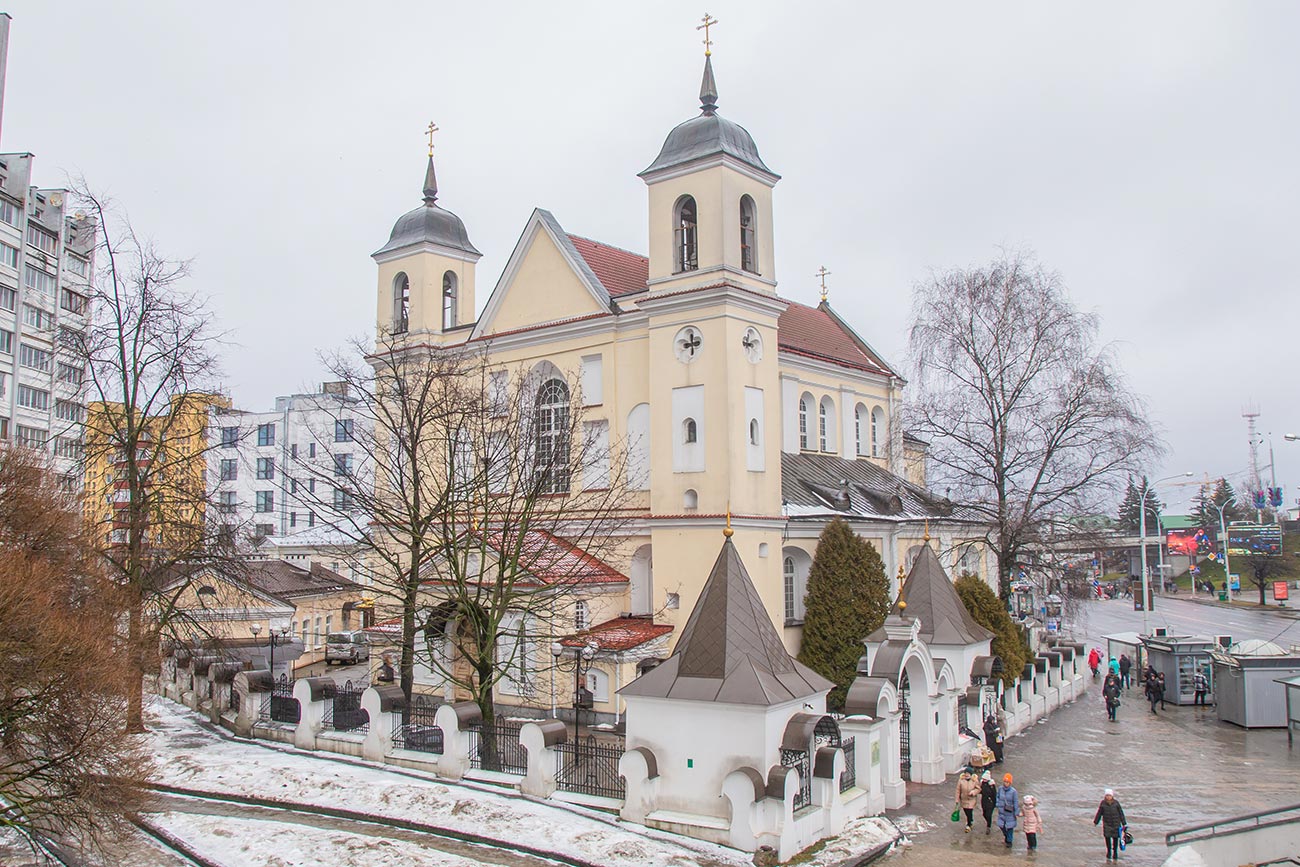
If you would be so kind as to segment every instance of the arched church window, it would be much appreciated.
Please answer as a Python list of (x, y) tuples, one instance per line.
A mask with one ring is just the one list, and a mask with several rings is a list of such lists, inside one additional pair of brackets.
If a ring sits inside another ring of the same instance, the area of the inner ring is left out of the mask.
[(876, 406), (871, 413), (871, 457), (880, 457), (881, 453), (880, 442), (884, 418), (884, 413), (882, 407)]
[(692, 444), (697, 442), (698, 431), (697, 430), (697, 422), (691, 418), (685, 418), (682, 424), (683, 434), (683, 442), (687, 444)]
[(793, 557), (785, 557), (783, 563), (784, 611), (786, 622), (796, 620), (796, 589), (796, 575)]
[(834, 401), (830, 396), (826, 396), (821, 399), (819, 407), (819, 447), (822, 452), (833, 452), (837, 451), (836, 416)]
[(674, 210), (674, 223), (676, 271), (680, 272), (696, 270), (698, 266), (698, 241), (697, 212), (695, 200), (690, 196), (683, 196), (678, 201)]
[(864, 435), (870, 428), (869, 413), (865, 405), (858, 403), (855, 408), (854, 426), (855, 438), (855, 454), (860, 457), (868, 456), (868, 443)]
[(538, 392), (535, 408), (534, 426), (536, 470), (541, 480), (541, 493), (566, 493), (569, 489), (570, 461), (569, 446), (569, 415), (570, 409), (569, 390), (567, 385), (562, 379), (552, 378), (543, 383)]
[(457, 275), (449, 270), (444, 273), (442, 283), (443, 309), (443, 330), (453, 328), (457, 323), (457, 312), (458, 302)]
[(809, 417), (811, 410), (812, 398), (810, 394), (806, 393), (800, 398), (799, 407), (799, 444), (801, 449), (806, 450), (810, 448), (810, 434), (809, 425), (810, 421)]
[(400, 272), (394, 277), (393, 288), (393, 310), (392, 331), (395, 334), (408, 332), (410, 311), (410, 282), (408, 277), (404, 272)]
[(749, 195), (743, 195), (740, 201), (740, 236), (741, 266), (743, 270), (757, 273), (757, 252), (755, 243), (756, 235), (756, 212), (754, 200)]
[(759, 441), (760, 431), (758, 419), (750, 419), (749, 426), (749, 443), (756, 446), (760, 444)]
[(685, 511), (695, 511), (698, 507), (698, 492), (693, 489), (687, 489), (684, 494), (683, 505)]

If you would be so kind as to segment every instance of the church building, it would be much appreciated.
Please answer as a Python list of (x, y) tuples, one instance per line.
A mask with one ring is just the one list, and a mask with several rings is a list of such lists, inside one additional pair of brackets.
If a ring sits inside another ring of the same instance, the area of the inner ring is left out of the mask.
[[(553, 213), (534, 209), (492, 290), (481, 300), (476, 265), (481, 256), (463, 222), (443, 204), (430, 155), (420, 205), (397, 220), (388, 241), (373, 256), (378, 268), (377, 323), (380, 332), (435, 346), (481, 348), (492, 368), (539, 383), (537, 407), (581, 405), (586, 433), (624, 458), (638, 516), (629, 532), (625, 560), (599, 564), (600, 580), (575, 614), (566, 647), (594, 646), (595, 660), (587, 680), (598, 719), (618, 723), (624, 710), (616, 693), (655, 661), (668, 658), (702, 590), (728, 513), (736, 547), (776, 633), (791, 654), (800, 644), (807, 577), (821, 529), (838, 516), (878, 549), (891, 577), (910, 567), (927, 544), (951, 574), (976, 573), (992, 581), (993, 563), (982, 541), (987, 529), (976, 514), (925, 489), (924, 444), (907, 436), (898, 420), (906, 383), (901, 374), (823, 299), (813, 307), (780, 295), (772, 220), (780, 175), (765, 163), (750, 132), (722, 115), (711, 57), (706, 53), (697, 115), (674, 127), (639, 176), (646, 185), (649, 231), (644, 256), (568, 231)], [(533, 691), (503, 689), (501, 703), (538, 704)], [(574, 478), (564, 480), (576, 492), (608, 481)], [(421, 687), (438, 691), (432, 673)]]

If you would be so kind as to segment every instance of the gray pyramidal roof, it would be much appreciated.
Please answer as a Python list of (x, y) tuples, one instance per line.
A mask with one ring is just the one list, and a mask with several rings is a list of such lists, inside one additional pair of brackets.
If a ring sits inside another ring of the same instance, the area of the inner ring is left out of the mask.
[(640, 173), (640, 177), (723, 153), (774, 178), (779, 177), (764, 164), (752, 136), (741, 126), (717, 114), (718, 93), (710, 59), (707, 55), (700, 93), (701, 115), (681, 123), (669, 133), (659, 155), (651, 165)]
[(832, 688), (834, 684), (789, 656), (731, 540), (727, 538), (679, 639), (673, 656), (619, 691), (624, 695), (769, 706), (812, 696)]
[(410, 246), (427, 242), (476, 255), (482, 255), (471, 243), (464, 224), (457, 215), (436, 205), (438, 193), (433, 157), (430, 153), (423, 189), (423, 204), (400, 217), (394, 226), (388, 242), (373, 255), (377, 255)]
[[(973, 620), (929, 543), (921, 545), (921, 550), (903, 585), (900, 597), (906, 604), (905, 615), (920, 620), (920, 637), (929, 644), (946, 645), (969, 645), (994, 638), (994, 634)], [(883, 627), (869, 635), (867, 641), (885, 641), (887, 637)], [(890, 616), (902, 614), (897, 600), (890, 611)]]

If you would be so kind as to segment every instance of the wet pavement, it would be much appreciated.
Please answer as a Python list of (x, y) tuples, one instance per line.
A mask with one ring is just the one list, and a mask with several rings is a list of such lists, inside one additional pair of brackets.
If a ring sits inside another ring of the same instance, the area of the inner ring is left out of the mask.
[[(1105, 847), (1092, 819), (1104, 788), (1113, 787), (1127, 814), (1136, 842), (1121, 855), (1121, 863), (1159, 866), (1168, 856), (1165, 833), (1202, 822), (1295, 802), (1300, 791), (1300, 743), (1289, 749), (1285, 729), (1246, 730), (1218, 722), (1213, 708), (1174, 707), (1153, 717), (1139, 692), (1131, 691), (1122, 703), (1117, 723), (1108, 722), (1096, 683), (1082, 697), (1006, 743), (1006, 762), (995, 771), (1012, 773), (1019, 793), (1037, 796), (1044, 824), (1036, 855), (1027, 855), (1024, 834), (1017, 833), (1013, 849), (1006, 850), (996, 828), (987, 836), (977, 810), (977, 831), (963, 834), (964, 823), (950, 823), (956, 777), (938, 786), (910, 786), (908, 807), (889, 814), (899, 825), (929, 828), (913, 835), (914, 847), (881, 863), (898, 867), (952, 867), (956, 862), (966, 867), (1028, 860), (1064, 867), (1104, 864)], [(1201, 634), (1232, 633), (1235, 639), (1255, 637), (1300, 644), (1300, 622), (1266, 613), (1227, 611), (1173, 599), (1153, 612), (1152, 625), (1170, 625), (1176, 632)], [(1103, 633), (1141, 628), (1141, 612), (1132, 612), (1131, 601), (1108, 601), (1089, 604), (1084, 631), (1093, 642)]]

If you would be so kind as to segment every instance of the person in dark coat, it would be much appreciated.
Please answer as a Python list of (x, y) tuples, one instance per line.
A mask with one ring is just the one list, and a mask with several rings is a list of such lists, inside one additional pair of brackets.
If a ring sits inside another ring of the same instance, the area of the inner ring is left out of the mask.
[(1126, 654), (1122, 654), (1119, 659), (1118, 663), (1121, 680), (1121, 686), (1126, 689), (1131, 688), (1132, 682), (1130, 677), (1130, 673), (1132, 668), (1132, 662)]
[(1108, 676), (1103, 689), (1103, 695), (1108, 715), (1109, 721), (1116, 721), (1117, 717), (1117, 710), (1120, 705), (1120, 693), (1119, 678), (1112, 676)]
[(1145, 695), (1150, 704), (1151, 714), (1158, 714), (1156, 706), (1160, 699), (1157, 678), (1153, 675), (1147, 677), (1145, 684)]
[(1156, 687), (1161, 711), (1166, 709), (1165, 699), (1166, 691), (1166, 685), (1165, 676), (1162, 672), (1156, 675)]
[(980, 779), (980, 794), (982, 815), (986, 823), (986, 835), (991, 833), (992, 822), (997, 800), (997, 788), (992, 779), (991, 773), (985, 769)]
[(1203, 670), (1198, 670), (1195, 674), (1193, 679), (1194, 691), (1194, 705), (1205, 706), (1207, 696), (1209, 689), (1209, 680)]
[(1001, 729), (995, 716), (991, 714), (985, 718), (983, 727), (986, 744), (993, 753), (995, 758), (995, 764), (1001, 764), (1003, 760), (1003, 740)]
[(1127, 823), (1123, 809), (1120, 803), (1114, 796), (1113, 790), (1107, 788), (1104, 793), (1104, 798), (1100, 803), (1094, 818), (1094, 825), (1101, 824), (1104, 838), (1106, 842), (1107, 850), (1106, 860), (1118, 860), (1120, 849), (1119, 845), (1121, 836)]

